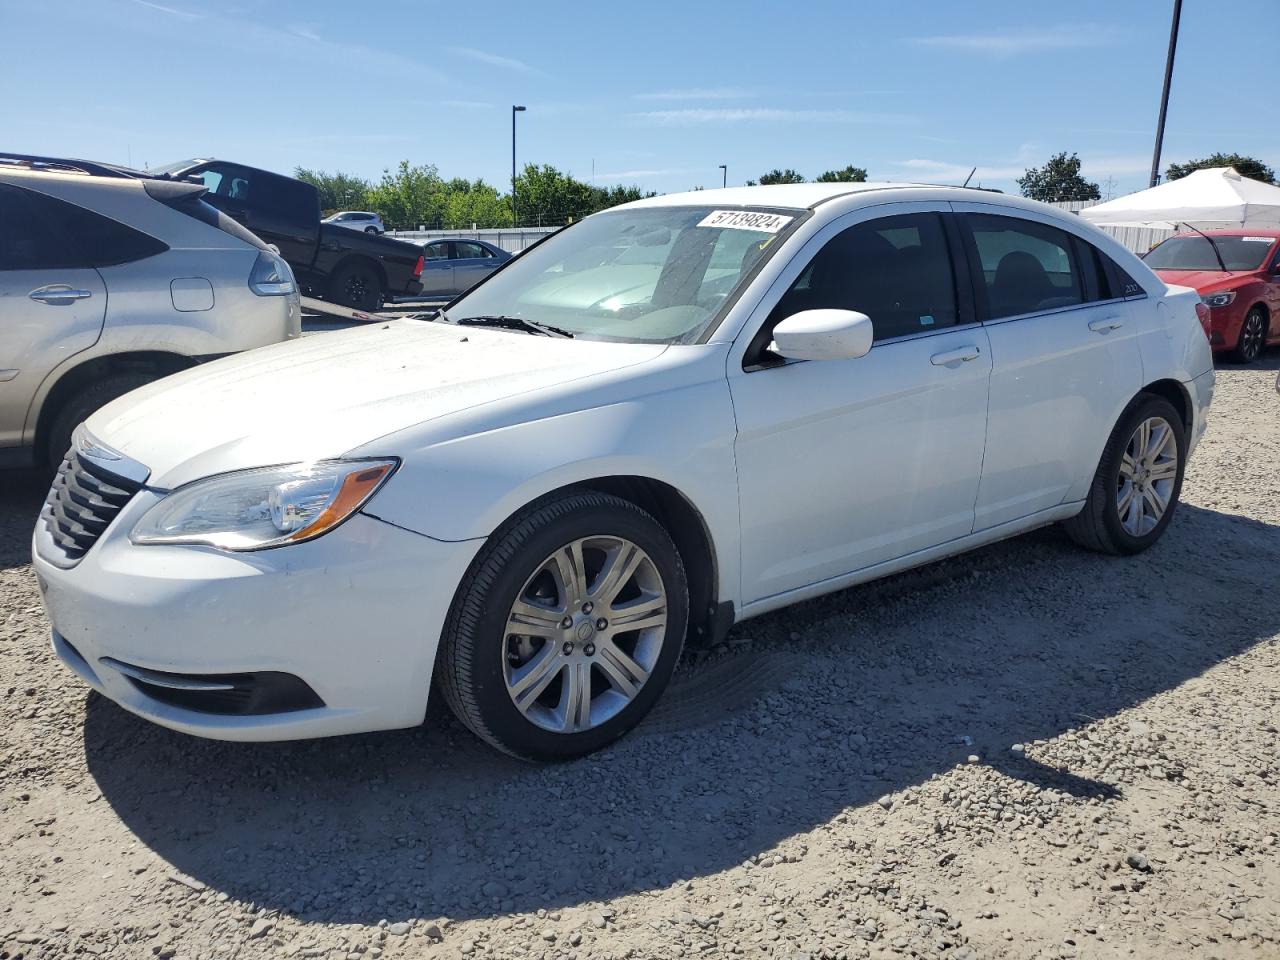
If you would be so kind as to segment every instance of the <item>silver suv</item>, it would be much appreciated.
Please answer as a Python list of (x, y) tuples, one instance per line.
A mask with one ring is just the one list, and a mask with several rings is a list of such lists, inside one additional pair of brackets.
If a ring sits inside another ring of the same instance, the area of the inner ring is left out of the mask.
[(132, 389), (202, 361), (300, 336), (300, 303), (291, 268), (258, 238), (202, 200), (205, 188), (198, 184), (154, 178), (138, 172), (90, 162), (0, 154), (0, 466), (58, 465), (68, 448), (73, 428), (97, 408)]
[(385, 225), (379, 213), (358, 211), (345, 211), (334, 214), (323, 220), (323, 222), (358, 230), (371, 234), (380, 234), (385, 233)]

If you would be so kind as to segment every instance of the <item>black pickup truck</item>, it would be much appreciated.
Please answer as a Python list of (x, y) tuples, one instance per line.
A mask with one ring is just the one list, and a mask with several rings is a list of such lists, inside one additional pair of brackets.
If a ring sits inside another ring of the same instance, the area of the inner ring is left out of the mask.
[(279, 249), (280, 255), (289, 263), (304, 293), (361, 310), (377, 310), (388, 298), (417, 296), (422, 288), (423, 250), (417, 245), (321, 222), (318, 193), (310, 183), (236, 163), (213, 159), (192, 159), (147, 171), (153, 175), (203, 181), (208, 191), (204, 199)]

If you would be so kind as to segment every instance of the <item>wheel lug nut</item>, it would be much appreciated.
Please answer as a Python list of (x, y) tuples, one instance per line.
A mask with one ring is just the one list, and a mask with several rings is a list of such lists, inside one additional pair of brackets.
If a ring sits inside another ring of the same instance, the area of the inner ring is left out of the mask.
[(573, 621), (571, 617), (567, 616), (562, 619), (561, 623), (561, 627), (565, 629), (569, 629), (573, 625)]
[(595, 652), (595, 645), (592, 643), (587, 643), (584, 647), (584, 653), (588, 656), (593, 656)]
[(562, 653), (567, 656), (572, 654), (574, 647), (574, 643), (571, 641), (566, 641), (562, 647)]
[(581, 609), (584, 614), (590, 614), (593, 608), (593, 604), (589, 601), (583, 603)]
[(596, 622), (595, 626), (599, 630), (605, 630), (608, 626), (608, 621), (604, 618), (599, 618)]

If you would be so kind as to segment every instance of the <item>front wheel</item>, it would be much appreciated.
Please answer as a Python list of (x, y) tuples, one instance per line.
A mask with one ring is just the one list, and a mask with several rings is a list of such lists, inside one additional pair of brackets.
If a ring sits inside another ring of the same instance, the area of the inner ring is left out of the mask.
[(596, 492), (581, 492), (539, 504), (500, 529), (473, 564), (456, 599), (440, 647), (435, 675), (453, 712), (475, 734), (505, 752), (526, 760), (566, 760), (595, 751), (628, 732), (647, 714), (667, 684), (680, 655), (688, 620), (687, 581), (681, 558), (665, 529), (650, 515), (631, 502)]
[(1262, 307), (1256, 305), (1247, 314), (1243, 321), (1233, 358), (1242, 364), (1251, 364), (1260, 356), (1265, 346), (1267, 327), (1266, 317)]
[(1186, 457), (1186, 441), (1182, 418), (1167, 399), (1149, 394), (1140, 394), (1123, 413), (1105, 448), (1082, 512), (1062, 524), (1075, 543), (1092, 550), (1115, 554), (1135, 554), (1153, 545), (1168, 527), (1179, 499)]

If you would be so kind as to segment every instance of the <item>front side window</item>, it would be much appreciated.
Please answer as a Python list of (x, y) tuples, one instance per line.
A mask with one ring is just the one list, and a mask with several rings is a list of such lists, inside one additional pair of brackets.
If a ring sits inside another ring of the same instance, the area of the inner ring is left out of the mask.
[(804, 310), (836, 308), (861, 312), (871, 318), (876, 341), (954, 326), (958, 321), (956, 290), (951, 256), (941, 216), (935, 212), (887, 217), (851, 226), (828, 242), (807, 266), (770, 315), (770, 328), (782, 319)]
[(986, 303), (985, 319), (994, 319), (1059, 309), (1085, 303), (1087, 298), (1082, 272), (1073, 254), (1071, 235), (1064, 231), (1038, 222), (1012, 217), (982, 214), (966, 214), (962, 218), (976, 252), (979, 300)]
[(479, 244), (473, 242), (459, 241), (454, 242), (457, 258), (462, 259), (470, 259), (487, 257), (491, 255), (489, 251)]
[(593, 215), (536, 245), (449, 307), (446, 320), (500, 316), (556, 326), (581, 338), (638, 342), (694, 343), (713, 326), (722, 311), (761, 262), (778, 248), (806, 214), (802, 210), (753, 208), (719, 209), (709, 206), (645, 207), (616, 209)]
[(1197, 235), (1193, 236), (1176, 236), (1162, 242), (1146, 255), (1145, 262), (1152, 270), (1185, 271), (1208, 271), (1221, 272), (1224, 265), (1228, 271), (1254, 271), (1260, 269), (1275, 240), (1264, 236)]

